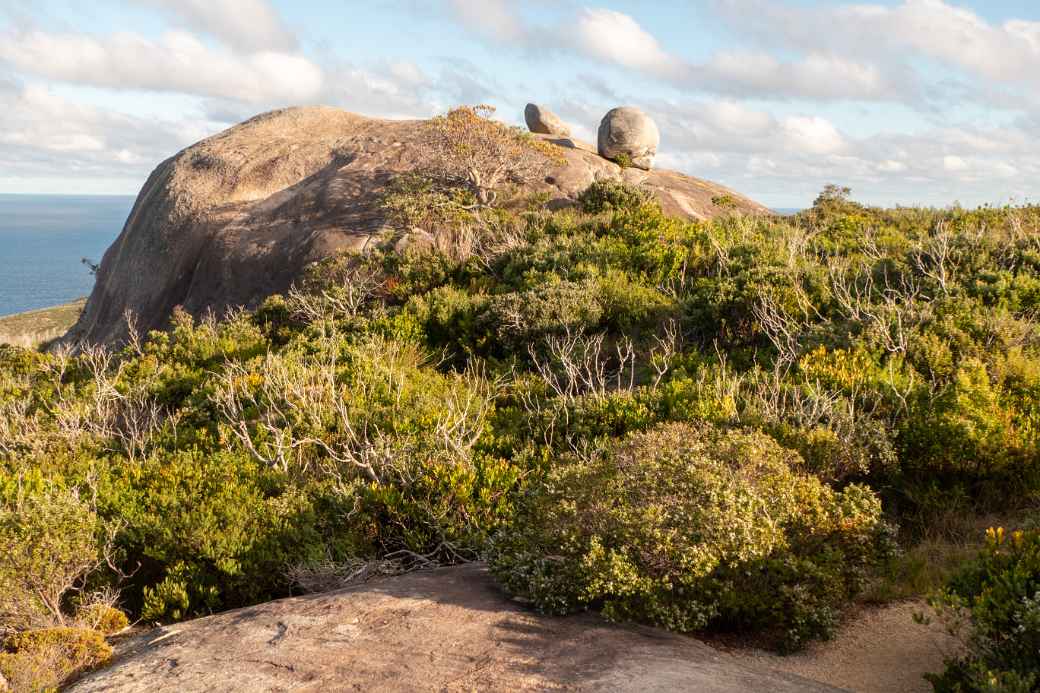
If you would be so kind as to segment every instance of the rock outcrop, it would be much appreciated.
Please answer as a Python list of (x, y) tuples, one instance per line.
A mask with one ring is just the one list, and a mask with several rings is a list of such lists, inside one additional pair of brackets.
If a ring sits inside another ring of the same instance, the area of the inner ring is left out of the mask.
[(602, 157), (614, 161), (620, 161), (624, 156), (631, 165), (644, 170), (651, 170), (660, 144), (660, 134), (655, 122), (640, 109), (633, 107), (619, 107), (608, 112), (601, 121), (598, 131), (598, 152)]
[[(419, 162), (422, 121), (393, 121), (367, 118), (328, 107), (291, 108), (261, 115), (192, 146), (160, 164), (146, 182), (119, 237), (103, 256), (94, 289), (80, 318), (64, 339), (71, 342), (113, 343), (126, 337), (126, 312), (132, 312), (140, 329), (162, 329), (177, 305), (195, 316), (239, 306), (254, 307), (269, 294), (285, 291), (308, 264), (344, 250), (364, 248), (388, 232), (380, 200), (382, 188), (394, 175), (414, 170)], [(624, 169), (598, 156), (593, 148), (574, 139), (536, 135), (560, 147), (561, 163), (548, 165), (544, 178), (531, 184), (531, 193), (546, 193), (551, 207), (571, 205), (581, 191), (598, 179), (622, 180), (644, 186), (656, 195), (667, 214), (704, 219), (723, 211), (711, 203), (714, 196), (729, 195), (739, 212), (768, 213), (766, 208), (721, 186), (673, 172)]]
[(526, 124), (532, 133), (550, 135), (562, 137), (570, 137), (570, 129), (558, 116), (546, 107), (529, 102), (525, 108), (524, 115)]
[(742, 661), (695, 640), (655, 629), (612, 625), (591, 614), (563, 618), (541, 617), (505, 597), (495, 588), (483, 567), (472, 565), (388, 578), (340, 591), (276, 601), (154, 630), (118, 647), (116, 662), (71, 686), (71, 692), (137, 693), (235, 691), (543, 691), (547, 690), (736, 693), (767, 691), (774, 693), (827, 693), (840, 689)]

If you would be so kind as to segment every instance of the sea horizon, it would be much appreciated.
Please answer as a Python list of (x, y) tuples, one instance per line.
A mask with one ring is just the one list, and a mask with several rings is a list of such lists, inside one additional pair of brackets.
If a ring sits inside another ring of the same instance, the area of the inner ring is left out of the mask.
[(82, 259), (96, 263), (119, 234), (133, 204), (133, 195), (0, 193), (0, 317), (64, 304), (89, 295), (94, 285), (94, 277)]

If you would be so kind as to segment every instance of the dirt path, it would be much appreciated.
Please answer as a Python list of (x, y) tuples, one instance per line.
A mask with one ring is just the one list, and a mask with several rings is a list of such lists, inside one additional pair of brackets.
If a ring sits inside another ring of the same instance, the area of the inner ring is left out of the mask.
[(805, 652), (785, 657), (758, 651), (743, 654), (751, 662), (859, 693), (911, 693), (932, 691), (931, 686), (921, 677), (924, 673), (942, 671), (944, 654), (955, 653), (955, 643), (937, 624), (921, 625), (913, 621), (914, 612), (929, 613), (923, 602), (910, 602), (866, 610), (843, 627), (834, 640), (812, 646)]

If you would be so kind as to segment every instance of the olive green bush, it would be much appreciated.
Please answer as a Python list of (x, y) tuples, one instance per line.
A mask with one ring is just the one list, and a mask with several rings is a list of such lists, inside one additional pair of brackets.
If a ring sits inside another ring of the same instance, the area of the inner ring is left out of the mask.
[(578, 196), (578, 202), (582, 211), (589, 214), (595, 214), (618, 210), (634, 210), (647, 203), (651, 199), (648, 193), (636, 187), (615, 181), (604, 180), (594, 182)]
[(128, 617), (123, 611), (102, 600), (89, 601), (76, 610), (75, 621), (82, 627), (96, 631), (106, 636), (114, 635), (124, 630), (130, 625)]
[[(34, 484), (32, 479), (22, 479), (20, 484), (8, 490), (0, 500), (0, 596), (0, 631), (13, 631), (63, 625), (72, 620), (68, 614), (68, 599), (74, 593), (81, 590), (88, 575), (103, 564), (101, 540), (104, 528), (93, 508), (74, 490), (64, 489), (45, 482)], [(38, 487), (29, 491), (26, 486)]]
[(1006, 532), (1003, 528), (988, 529), (986, 545), (977, 558), (952, 577), (946, 589), (931, 602), (949, 630), (963, 640), (966, 655), (948, 660), (945, 672), (928, 676), (936, 691), (1000, 691), (1010, 693), (1026, 693), (1040, 688), (1040, 530)]
[(489, 554), (492, 573), (508, 588), (550, 613), (564, 613), (596, 606), (610, 619), (643, 621), (685, 632), (714, 627), (756, 628), (772, 634), (786, 647), (796, 647), (809, 638), (829, 636), (842, 605), (859, 590), (866, 570), (884, 554), (888, 536), (877, 497), (864, 487), (852, 486), (836, 493), (813, 477), (799, 472), (802, 460), (761, 433), (719, 429), (707, 425), (669, 424), (635, 435), (606, 454), (554, 469), (542, 486), (531, 491), (514, 523), (496, 537)]
[(0, 678), (16, 692), (55, 690), (79, 674), (107, 662), (113, 653), (104, 636), (128, 626), (127, 616), (112, 605), (118, 596), (113, 590), (95, 589), (113, 558), (111, 551), (112, 527), (99, 518), (92, 504), (74, 489), (64, 488), (33, 473), (13, 478), (13, 483), (0, 485)]
[(111, 659), (113, 651), (100, 632), (88, 628), (70, 627), (53, 627), (22, 632), (8, 636), (3, 642), (0, 651), (0, 673), (15, 693), (36, 693), (42, 691), (54, 691), (80, 674), (103, 665)]

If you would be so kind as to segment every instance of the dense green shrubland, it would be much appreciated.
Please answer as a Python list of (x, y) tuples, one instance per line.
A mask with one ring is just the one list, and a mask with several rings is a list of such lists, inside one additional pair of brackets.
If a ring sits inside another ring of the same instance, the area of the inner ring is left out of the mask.
[[(826, 634), (886, 545), (881, 511), (909, 537), (924, 533), (938, 513), (984, 511), (1034, 504), (1040, 484), (1040, 342), (1034, 316), (1040, 302), (1040, 210), (1033, 208), (963, 210), (871, 209), (832, 194), (792, 219), (727, 216), (707, 223), (666, 218), (644, 194), (612, 184), (595, 184), (574, 211), (483, 211), (479, 219), (435, 229), (431, 241), (323, 263), (287, 297), (273, 297), (256, 311), (200, 323), (178, 314), (169, 330), (115, 353), (0, 351), (0, 487), (15, 538), (32, 531), (12, 510), (36, 492), (95, 523), (96, 547), (110, 559), (75, 583), (86, 590), (119, 583), (125, 608), (150, 620), (179, 619), (288, 593), (291, 568), (387, 558), (419, 566), (489, 553), (502, 583), (552, 612), (587, 607), (686, 630), (709, 627), (765, 630), (790, 645)], [(732, 523), (749, 529), (735, 538), (723, 530)]]

